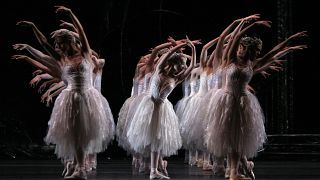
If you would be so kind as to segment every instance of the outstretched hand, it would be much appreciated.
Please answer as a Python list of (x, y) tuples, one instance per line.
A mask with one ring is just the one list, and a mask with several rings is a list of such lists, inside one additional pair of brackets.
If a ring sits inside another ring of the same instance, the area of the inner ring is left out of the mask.
[(266, 20), (262, 20), (264, 21), (258, 21), (254, 22), (255, 24), (264, 26), (270, 28), (271, 27), (271, 23), (273, 22)]
[(269, 77), (271, 74), (266, 72), (267, 71), (262, 71), (260, 74), (265, 78)]
[(18, 60), (27, 59), (29, 57), (25, 55), (14, 55), (10, 58), (16, 60)]
[(34, 77), (29, 83), (31, 87), (34, 87), (43, 79), (38, 75)]
[(32, 73), (32, 76), (36, 76), (43, 73), (43, 71), (39, 69), (37, 70)]
[(244, 22), (246, 23), (250, 23), (251, 21), (258, 20), (260, 18), (260, 14), (254, 14), (243, 18)]
[(289, 38), (293, 39), (301, 37), (306, 37), (307, 35), (307, 31), (302, 31), (300, 32), (299, 32), (290, 36)]
[(27, 44), (17, 43), (19, 44), (14, 44), (13, 47), (13, 49), (18, 50), (23, 50), (27, 48), (29, 46)]
[(15, 24), (19, 26), (29, 27), (33, 27), (34, 25), (34, 23), (29, 21), (20, 21)]
[(71, 9), (68, 8), (63, 6), (55, 6), (53, 7), (57, 8), (55, 12), (57, 13), (66, 12), (71, 12)]
[(60, 21), (60, 25), (59, 26), (64, 28), (68, 28), (75, 29), (75, 26), (71, 23), (61, 20)]
[(191, 42), (196, 45), (202, 44), (201, 41), (201, 39), (197, 39), (199, 40), (192, 40)]
[(288, 48), (291, 50), (301, 50), (307, 48), (307, 45), (296, 45), (298, 46), (292, 46)]

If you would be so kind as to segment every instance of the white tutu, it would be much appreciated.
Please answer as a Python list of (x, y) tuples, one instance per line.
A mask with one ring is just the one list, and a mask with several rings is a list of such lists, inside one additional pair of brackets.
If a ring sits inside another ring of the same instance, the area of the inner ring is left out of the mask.
[(172, 104), (166, 99), (161, 103), (154, 103), (150, 96), (144, 96), (141, 102), (136, 111), (131, 124), (127, 133), (129, 143), (136, 153), (137, 152), (145, 155), (149, 155), (151, 151), (155, 151), (160, 152), (161, 155), (165, 156), (169, 156), (177, 153), (181, 146), (181, 139), (179, 131), (178, 119), (174, 111)]
[(74, 157), (76, 152), (75, 148), (82, 148), (86, 154), (97, 153), (105, 150), (110, 142), (114, 138), (115, 128), (113, 117), (107, 100), (102, 95), (102, 94), (92, 87), (81, 92), (68, 89), (63, 90), (56, 99), (50, 120), (48, 123), (49, 127), (47, 135), (45, 138), (45, 143), (51, 143), (56, 145), (55, 152), (59, 158), (69, 159)]
[(264, 123), (264, 118), (262, 110), (257, 99), (254, 95), (247, 91), (238, 96), (238, 97), (231, 93), (223, 89), (218, 89), (210, 104), (210, 108), (208, 109), (210, 121), (206, 130), (207, 134), (206, 139), (208, 150), (217, 156), (226, 156), (232, 149), (237, 152), (250, 158), (256, 155), (258, 149), (261, 148), (267, 137), (265, 132)]

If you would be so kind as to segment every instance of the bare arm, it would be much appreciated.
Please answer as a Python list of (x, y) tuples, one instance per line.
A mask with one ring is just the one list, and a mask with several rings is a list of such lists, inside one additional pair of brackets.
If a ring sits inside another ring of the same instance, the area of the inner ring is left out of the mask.
[(39, 62), (35, 60), (28, 56), (24, 55), (14, 55), (13, 54), (12, 59), (19, 60), (24, 60), (26, 61), (38, 69), (39, 69), (51, 75), (52, 76), (54, 76), (54, 74), (50, 69)]
[[(282, 68), (280, 66), (283, 61), (279, 61), (279, 59), (291, 52), (295, 51), (296, 50), (301, 50), (307, 48), (307, 46), (305, 45), (296, 45), (298, 46), (294, 46), (288, 47), (284, 49), (276, 54), (271, 58), (266, 61), (265, 64), (260, 64), (254, 67), (254, 73), (261, 73), (261, 72), (271, 68), (271, 69), (275, 70), (280, 69)], [(273, 65), (276, 64), (278, 65)], [(278, 67), (280, 68), (277, 68)]]
[(217, 43), (219, 38), (216, 38), (210, 41), (206, 44), (203, 46), (200, 56), (200, 65), (203, 67), (207, 66), (210, 63), (208, 62), (207, 61), (207, 53), (208, 49), (212, 47), (213, 45)]
[(181, 48), (185, 47), (187, 44), (187, 42), (183, 42), (185, 43), (182, 43), (178, 45), (177, 45), (171, 49), (165, 54), (164, 54), (160, 57), (159, 61), (156, 66), (155, 70), (157, 71), (161, 71), (160, 70), (164, 63), (170, 56)]
[(149, 57), (147, 58), (149, 58), (145, 65), (146, 65), (146, 72), (149, 73), (147, 72), (152, 72), (154, 69), (154, 64), (155, 60), (159, 57), (158, 56), (159, 51), (165, 48), (169, 48), (173, 46), (173, 43), (171, 42), (168, 42), (158, 45), (152, 49), (152, 52), (148, 55)]
[[(71, 19), (73, 23), (73, 24), (77, 30), (79, 35), (80, 40), (82, 44), (81, 48), (83, 53), (89, 55), (91, 54), (89, 42), (88, 41), (83, 28), (79, 20), (78, 19), (71, 10), (72, 9), (67, 8), (63, 6), (54, 6), (58, 9), (56, 9), (57, 14), (59, 12), (67, 12)], [(91, 60), (91, 57), (90, 58)]]
[[(63, 81), (60, 81), (60, 82), (49, 88), (46, 92), (46, 93), (43, 94), (41, 98), (41, 102), (42, 102), (46, 101), (47, 105), (48, 107), (49, 105), (52, 101), (53, 97), (54, 97), (60, 94), (62, 90), (63, 90), (67, 87), (66, 86)], [(52, 92), (54, 93), (51, 93)]]
[(35, 87), (40, 81), (44, 79), (48, 79), (49, 80), (54, 78), (50, 75), (46, 73), (45, 74), (41, 74), (37, 75), (31, 80), (29, 84), (32, 86), (30, 87)]
[[(61, 24), (59, 26), (64, 28), (68, 28), (72, 31), (77, 33), (78, 34), (79, 33), (77, 28), (71, 23), (61, 20), (60, 19)], [(78, 35), (77, 37), (79, 37)]]
[(276, 54), (281, 51), (288, 46), (289, 43), (294, 40), (302, 37), (307, 36), (306, 31), (302, 31), (290, 36), (290, 37), (285, 40), (277, 45), (271, 50), (262, 57), (258, 59), (254, 65), (254, 66), (258, 66), (259, 69), (259, 65), (264, 64), (270, 60)]
[(230, 33), (233, 28), (240, 23), (242, 19), (240, 19), (233, 21), (220, 35), (218, 41), (215, 51), (213, 59), (214, 58), (216, 61), (217, 59), (221, 60), (223, 55), (224, 45), (225, 40), (226, 36)]
[(187, 45), (191, 47), (192, 51), (191, 60), (190, 64), (186, 70), (185, 70), (183, 75), (181, 76), (180, 80), (182, 80), (186, 78), (190, 73), (194, 67), (196, 63), (196, 49), (193, 43), (189, 40), (188, 39)]
[[(226, 59), (229, 61), (234, 58), (236, 58), (236, 52), (237, 52), (241, 37), (250, 29), (255, 25), (262, 24), (268, 27), (270, 27), (270, 21), (258, 21), (256, 22), (255, 22), (244, 29), (242, 31), (242, 26), (238, 29), (236, 29), (233, 35), (233, 36), (230, 48), (227, 51), (227, 55)], [(255, 17), (255, 15), (251, 16), (249, 16), (243, 19), (242, 23), (246, 23), (259, 18), (259, 16)]]
[(58, 63), (51, 57), (45, 54), (38, 50), (27, 44), (15, 44), (14, 43), (13, 48), (17, 50), (22, 50), (26, 49), (29, 53), (35, 57), (35, 61), (36, 60), (53, 71), (60, 72), (60, 67)]
[(61, 80), (62, 79), (54, 78), (53, 79), (43, 82), (41, 86), (38, 88), (38, 92), (41, 93), (47, 86), (48, 85), (49, 85), (60, 82)]
[(40, 44), (45, 50), (48, 54), (56, 60), (60, 60), (60, 56), (54, 49), (48, 41), (46, 37), (43, 34), (36, 26), (33, 22), (27, 21), (20, 21), (16, 24), (18, 25), (27, 27), (31, 27), (37, 39)]

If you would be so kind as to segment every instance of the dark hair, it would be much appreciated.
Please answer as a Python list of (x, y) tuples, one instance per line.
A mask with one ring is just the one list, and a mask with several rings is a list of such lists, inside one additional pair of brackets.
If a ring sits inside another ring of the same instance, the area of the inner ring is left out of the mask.
[(168, 48), (164, 48), (158, 51), (158, 55), (159, 57), (166, 53), (171, 49)]
[[(169, 66), (167, 70), (169, 70), (165, 73), (169, 74), (173, 71), (177, 71), (178, 70), (173, 67), (176, 65), (182, 67), (182, 66), (186, 67), (185, 61), (182, 59), (186, 57), (181, 53), (174, 53), (167, 59), (166, 66)], [(173, 74), (177, 74), (181, 72), (173, 72)]]
[(263, 50), (262, 49), (262, 44), (263, 44), (261, 39), (256, 37), (252, 37), (246, 36), (244, 37), (242, 37), (240, 41), (240, 44), (244, 46), (250, 46), (256, 50), (259, 51)]
[(55, 31), (54, 31), (52, 35), (52, 39), (53, 37), (56, 41), (56, 39), (60, 39), (64, 42), (76, 42), (76, 38), (70, 30), (64, 29), (60, 29)]
[(256, 37), (252, 37), (246, 36), (244, 37), (242, 37), (240, 41), (240, 45), (247, 47), (247, 51), (248, 57), (252, 60), (259, 54), (262, 49), (262, 44), (263, 44), (261, 39)]

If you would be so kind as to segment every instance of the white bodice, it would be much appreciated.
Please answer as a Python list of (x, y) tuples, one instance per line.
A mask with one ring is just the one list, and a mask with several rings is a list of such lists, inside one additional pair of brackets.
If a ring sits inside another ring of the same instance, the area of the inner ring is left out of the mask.
[(63, 81), (67, 83), (67, 89), (71, 90), (80, 91), (84, 91), (89, 88), (93, 88), (93, 65), (86, 61), (88, 60), (83, 59), (80, 64), (66, 64), (63, 68), (62, 77)]
[(199, 79), (192, 79), (190, 82), (190, 90), (191, 88), (190, 92), (190, 96), (194, 95), (197, 91), (198, 93), (200, 81)]
[(94, 87), (100, 92), (101, 92), (101, 88), (102, 74), (100, 73), (98, 74), (96, 74), (94, 81)]
[(150, 87), (151, 95), (154, 99), (164, 101), (169, 95), (175, 87), (175, 83), (173, 82), (165, 83), (161, 82), (161, 80), (158, 74), (154, 74), (151, 78)]
[(183, 97), (185, 97), (189, 96), (191, 90), (190, 85), (190, 81), (191, 80), (187, 79), (186, 80), (182, 82), (182, 87)]
[(253, 75), (253, 71), (251, 66), (249, 65), (243, 68), (238, 67), (234, 64), (232, 63), (226, 68), (225, 72), (225, 76), (226, 80), (225, 89), (229, 92), (235, 95), (240, 95), (246, 92), (247, 90), (247, 88), (246, 88), (251, 79)]
[(198, 94), (199, 93), (204, 93), (208, 91), (207, 80), (208, 77), (206, 72), (202, 72), (200, 75), (200, 78), (199, 83), (200, 81), (199, 86)]

